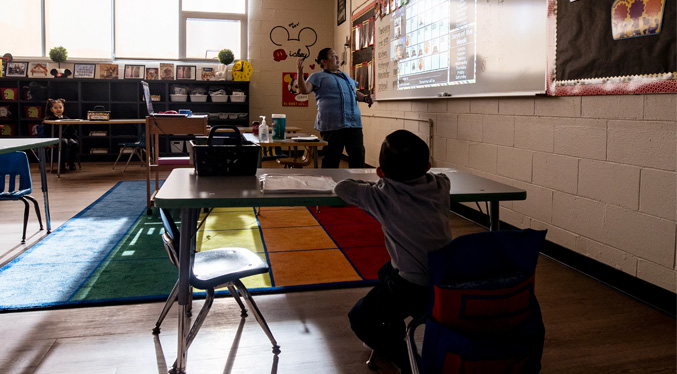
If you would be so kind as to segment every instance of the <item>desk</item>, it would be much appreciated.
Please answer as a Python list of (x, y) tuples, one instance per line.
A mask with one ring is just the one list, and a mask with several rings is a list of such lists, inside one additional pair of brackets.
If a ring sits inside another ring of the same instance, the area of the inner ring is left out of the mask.
[(38, 148), (38, 152), (41, 180), (41, 188), (43, 193), (44, 201), (47, 232), (49, 234), (51, 231), (51, 224), (49, 207), (48, 192), (46, 173), (45, 155), (44, 146), (56, 144), (60, 140), (57, 138), (5, 138), (0, 140), (0, 154), (9, 153), (29, 149)]
[[(181, 208), (180, 260), (179, 258), (178, 326), (177, 373), (185, 373), (187, 353), (185, 344), (188, 323), (186, 315), (189, 302), (190, 253), (196, 248), (195, 236), (200, 209), (219, 207), (304, 206), (326, 205), (335, 206), (345, 205), (345, 201), (333, 194), (277, 194), (261, 192), (258, 175), (265, 174), (296, 174), (329, 176), (338, 181), (348, 178), (376, 181), (378, 177), (373, 169), (259, 169), (256, 176), (218, 177), (198, 177), (194, 170), (186, 169), (173, 170), (155, 197), (155, 205), (160, 208)], [(451, 178), (451, 201), (460, 202), (489, 201), (491, 205), (492, 229), (498, 229), (498, 207), (500, 201), (526, 200), (526, 191), (454, 169), (432, 169), (433, 172), (444, 172)]]
[[(61, 140), (62, 136), (62, 125), (94, 125), (109, 124), (113, 125), (132, 124), (141, 124), (145, 123), (145, 119), (123, 119), (103, 120), (99, 120), (91, 121), (93, 120), (70, 119), (62, 119), (60, 120), (45, 120), (44, 123), (52, 126), (51, 129), (51, 136), (54, 136), (54, 126), (58, 125), (58, 154), (57, 173), (57, 177), (60, 177), (61, 155), (61, 150), (62, 144)], [(52, 153), (52, 157), (50, 161), (50, 168), (53, 169), (52, 165), (53, 163), (53, 151)]]
[[(302, 146), (307, 148), (313, 153), (314, 163), (314, 167), (318, 168), (317, 146), (327, 146), (329, 142), (319, 139), (316, 141), (294, 141), (289, 138), (283, 139), (271, 139), (271, 141), (266, 143), (259, 143), (259, 138), (249, 133), (244, 133), (243, 135), (245, 139), (254, 143), (261, 145), (261, 147), (297, 147)], [(259, 168), (261, 165), (259, 162)]]
[[(172, 170), (178, 167), (194, 167), (191, 163), (187, 162), (160, 164), (162, 161), (159, 155), (159, 135), (207, 135), (207, 116), (171, 117), (157, 117), (147, 116), (145, 120), (146, 126), (146, 142), (147, 166), (147, 213), (150, 214), (152, 204), (153, 196), (159, 188), (159, 170)], [(155, 179), (155, 188), (151, 194), (151, 175), (154, 172)], [(187, 157), (181, 159), (187, 160)]]

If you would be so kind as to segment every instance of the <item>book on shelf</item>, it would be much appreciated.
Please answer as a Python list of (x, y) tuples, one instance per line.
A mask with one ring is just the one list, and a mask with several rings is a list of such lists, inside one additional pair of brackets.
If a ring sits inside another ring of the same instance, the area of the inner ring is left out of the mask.
[(106, 148), (91, 148), (89, 152), (91, 154), (108, 154), (108, 149)]
[(107, 136), (107, 131), (103, 130), (98, 130), (100, 131), (90, 131), (89, 136)]

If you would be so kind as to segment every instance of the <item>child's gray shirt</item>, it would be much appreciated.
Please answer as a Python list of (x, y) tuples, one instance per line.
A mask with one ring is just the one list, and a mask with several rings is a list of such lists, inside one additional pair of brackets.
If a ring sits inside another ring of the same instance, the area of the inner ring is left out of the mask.
[(393, 267), (399, 270), (399, 275), (410, 282), (423, 286), (428, 286), (428, 252), (436, 250), (451, 241), (450, 216), (450, 179), (444, 174), (428, 173), (421, 177), (410, 181), (400, 182), (387, 178), (382, 178), (376, 182), (369, 182), (351, 179), (347, 179), (338, 183), (333, 191), (347, 203), (356, 205), (370, 213), (381, 223), (385, 238), (385, 242)]

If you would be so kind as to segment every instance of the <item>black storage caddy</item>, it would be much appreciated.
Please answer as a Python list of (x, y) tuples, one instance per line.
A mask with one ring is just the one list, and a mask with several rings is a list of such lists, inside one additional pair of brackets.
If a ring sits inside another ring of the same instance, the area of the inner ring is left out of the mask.
[[(212, 126), (208, 138), (200, 137), (190, 141), (192, 148), (194, 166), (198, 176), (239, 176), (254, 175), (258, 166), (260, 154), (260, 145), (245, 140), (237, 127), (228, 125)], [(214, 136), (217, 129), (234, 129), (234, 136)]]

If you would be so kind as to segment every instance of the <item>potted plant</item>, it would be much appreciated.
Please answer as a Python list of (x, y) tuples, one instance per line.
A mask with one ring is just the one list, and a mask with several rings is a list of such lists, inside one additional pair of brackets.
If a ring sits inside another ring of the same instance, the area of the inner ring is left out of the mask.
[(52, 69), (51, 74), (54, 76), (59, 78), (62, 77), (64, 78), (70, 75), (70, 70), (60, 68), (60, 63), (66, 61), (68, 57), (67, 50), (62, 46), (57, 46), (59, 47), (54, 47), (50, 49), (49, 54), (50, 59), (58, 64), (58, 69)]
[(221, 80), (225, 80), (227, 76), (228, 65), (234, 61), (234, 56), (233, 52), (229, 49), (221, 49), (218, 54), (218, 60), (223, 65), (220, 65), (216, 74), (217, 78)]

